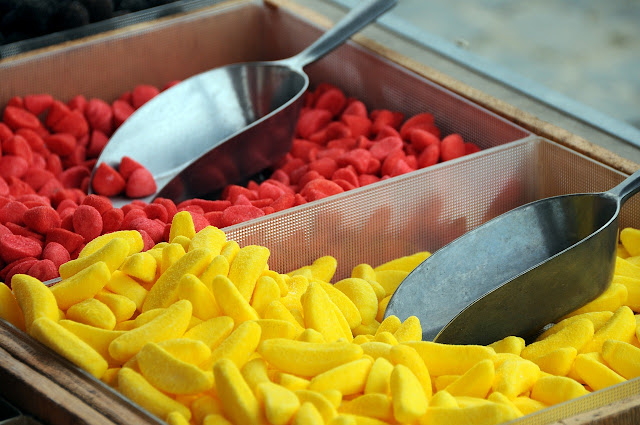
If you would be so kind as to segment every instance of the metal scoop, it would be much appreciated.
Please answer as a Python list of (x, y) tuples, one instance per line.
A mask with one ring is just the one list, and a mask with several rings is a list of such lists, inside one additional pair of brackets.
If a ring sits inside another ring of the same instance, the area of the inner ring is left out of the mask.
[(392, 297), (384, 316), (397, 315), (402, 321), (413, 314), (421, 320), (424, 340), (455, 344), (489, 344), (510, 335), (532, 337), (542, 328), (595, 298), (609, 286), (614, 271), (618, 236), (618, 214), (623, 203), (640, 189), (640, 170), (612, 189), (604, 193), (566, 195), (540, 200), (517, 208), (491, 220), (441, 248), (423, 262), (406, 277)]
[[(304, 51), (287, 59), (269, 62), (240, 63), (211, 70), (189, 78), (155, 97), (133, 113), (115, 133), (99, 157), (96, 166), (103, 162), (116, 168), (123, 156), (129, 156), (143, 165), (153, 174), (159, 189), (156, 193), (142, 200), (148, 202), (159, 196), (170, 198), (176, 202), (217, 192), (230, 183), (238, 183), (277, 162), (291, 149), (296, 122), (302, 105), (302, 95), (309, 86), (309, 78), (303, 71), (303, 67), (321, 58), (393, 6), (397, 0), (363, 0), (338, 23)], [(115, 207), (129, 203), (132, 199), (111, 198)]]

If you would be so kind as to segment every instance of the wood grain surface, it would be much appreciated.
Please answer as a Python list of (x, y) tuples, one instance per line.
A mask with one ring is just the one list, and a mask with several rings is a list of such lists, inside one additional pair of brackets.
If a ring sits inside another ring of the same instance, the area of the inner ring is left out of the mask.
[(103, 424), (162, 424), (163, 422), (152, 416), (105, 385), (100, 384), (66, 360), (0, 319), (0, 388), (0, 395), (22, 411), (34, 416), (40, 420), (53, 425), (82, 423)]
[[(6, 323), (0, 320), (0, 395), (21, 410), (28, 413), (44, 423), (56, 424), (158, 424), (163, 423), (142, 411), (136, 406), (105, 386), (98, 385), (85, 374), (67, 361), (51, 352)], [(536, 134), (554, 141), (625, 173), (631, 173), (637, 169), (638, 165), (563, 129), (544, 121), (529, 113), (452, 78), (363, 36), (357, 35), (353, 39), (364, 47), (496, 113)], [(640, 395), (585, 413), (562, 420), (556, 425), (623, 425), (640, 424)], [(289, 0), (265, 0), (266, 7), (277, 9), (281, 7), (305, 19), (324, 27), (330, 26), (331, 22), (324, 17)], [(78, 40), (70, 43), (81, 43), (87, 40)], [(100, 37), (94, 36), (93, 41)]]
[(556, 422), (549, 425), (636, 425), (640, 424), (640, 394), (626, 399), (622, 400), (603, 407)]

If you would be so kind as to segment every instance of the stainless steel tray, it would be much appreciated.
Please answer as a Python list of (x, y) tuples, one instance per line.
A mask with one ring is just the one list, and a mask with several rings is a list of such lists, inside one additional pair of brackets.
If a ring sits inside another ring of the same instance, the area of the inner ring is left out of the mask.
[[(347, 276), (352, 267), (363, 262), (376, 265), (390, 259), (423, 250), (434, 250), (466, 231), (507, 210), (540, 198), (564, 193), (598, 191), (611, 187), (624, 178), (623, 174), (557, 144), (534, 136), (522, 140), (485, 150), (474, 156), (465, 157), (275, 214), (227, 228), (227, 237), (242, 245), (258, 243), (271, 249), (270, 268), (283, 272), (308, 264), (319, 256), (331, 254), (339, 261), (336, 279)], [(160, 423), (113, 390), (0, 319), (0, 347), (70, 392), (115, 423), (126, 423), (134, 415), (140, 423)], [(639, 406), (640, 378), (543, 410), (510, 423), (522, 425), (547, 425), (577, 415), (590, 415), (594, 409), (602, 409), (613, 403), (621, 404), (630, 412)], [(622, 226), (640, 226), (640, 199), (632, 199), (624, 205), (621, 218)], [(574, 420), (574, 424), (586, 424), (596, 417), (590, 416), (588, 420)], [(625, 418), (625, 409), (619, 412)]]
[[(347, 94), (363, 101), (370, 109), (389, 108), (409, 115), (431, 111), (444, 135), (455, 131), (484, 149), (484, 151), (225, 229), (229, 237), (244, 245), (254, 242), (271, 248), (270, 268), (283, 272), (305, 265), (322, 255), (330, 254), (338, 258), (337, 278), (346, 276), (352, 267), (364, 261), (373, 265), (421, 250), (435, 250), (470, 229), (503, 212), (530, 201), (557, 194), (606, 190), (624, 178), (623, 174), (602, 163), (541, 138), (372, 51), (352, 41), (307, 69), (313, 85), (326, 81), (342, 88)], [(285, 8), (274, 8), (257, 1), (233, 1), (186, 15), (109, 32), (97, 37), (0, 61), (0, 106), (13, 96), (47, 92), (64, 101), (77, 94), (111, 100), (138, 84), (164, 84), (226, 63), (284, 58), (292, 55), (317, 38), (323, 29)], [(33, 341), (16, 337), (15, 329), (0, 320), (0, 347), (70, 392), (114, 423), (124, 423), (133, 407), (108, 388)], [(637, 380), (523, 418), (515, 423), (544, 424), (596, 408), (639, 392)], [(640, 202), (631, 199), (624, 207), (621, 219), (622, 226), (640, 226)], [(141, 412), (135, 417), (144, 423), (156, 423)], [(10, 390), (0, 387), (0, 395), (10, 397)]]

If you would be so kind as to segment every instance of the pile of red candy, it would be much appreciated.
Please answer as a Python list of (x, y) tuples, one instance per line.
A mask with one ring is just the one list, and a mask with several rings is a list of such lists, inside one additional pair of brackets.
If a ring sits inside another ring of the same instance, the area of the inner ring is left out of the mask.
[[(87, 99), (80, 94), (65, 104), (44, 93), (12, 98), (4, 110), (0, 129), (0, 279), (8, 282), (15, 273), (26, 273), (42, 280), (58, 277), (58, 265), (76, 257), (85, 244), (101, 234), (127, 229), (140, 231), (147, 248), (167, 239), (171, 220), (176, 212), (186, 210), (191, 213), (197, 230), (212, 225), (222, 228), (359, 187), (478, 151), (478, 147), (454, 133), (442, 138), (431, 114), (422, 113), (406, 119), (402, 113), (383, 109), (369, 111), (360, 100), (348, 98), (339, 88), (322, 83), (314, 91), (307, 93), (291, 150), (267, 179), (261, 182), (250, 181), (246, 186), (229, 185), (218, 200), (190, 199), (177, 205), (169, 199), (159, 198), (150, 203), (134, 200), (122, 208), (114, 208), (107, 197), (122, 194), (132, 198), (143, 197), (155, 192), (156, 186), (150, 173), (133, 159), (125, 157), (117, 170), (103, 163), (95, 172), (93, 188), (97, 194), (87, 196), (88, 184), (97, 158), (112, 134), (134, 111), (161, 91), (155, 87), (142, 84), (110, 104), (100, 99)], [(164, 89), (178, 82), (170, 82)]]

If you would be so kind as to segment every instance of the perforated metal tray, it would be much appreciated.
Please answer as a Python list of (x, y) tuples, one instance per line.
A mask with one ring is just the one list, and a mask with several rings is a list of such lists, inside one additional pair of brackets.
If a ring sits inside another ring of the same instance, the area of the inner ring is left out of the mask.
[[(353, 266), (363, 262), (376, 265), (394, 258), (423, 250), (434, 251), (449, 241), (489, 219), (517, 206), (541, 198), (566, 193), (600, 191), (612, 187), (625, 177), (622, 173), (552, 142), (532, 136), (525, 139), (486, 150), (475, 156), (468, 156), (336, 196), (307, 204), (225, 229), (227, 236), (241, 245), (260, 244), (271, 249), (270, 268), (282, 273), (308, 264), (320, 256), (330, 254), (338, 260), (336, 279), (347, 276)], [(3, 334), (13, 335), (16, 347), (1, 347), (10, 353), (25, 350), (15, 355), (33, 367), (39, 367), (45, 376), (73, 392), (77, 397), (93, 406), (117, 424), (124, 417), (130, 419), (133, 411), (141, 423), (159, 423), (113, 390), (6, 323), (0, 320), (0, 347)], [(520, 425), (540, 425), (547, 424), (637, 397), (630, 406), (637, 409), (640, 379), (636, 379), (554, 406), (511, 422)], [(632, 198), (624, 206), (621, 215), (622, 226), (640, 226), (640, 198)], [(574, 424), (585, 424), (590, 422), (574, 420)]]
[[(623, 179), (622, 173), (561, 146), (534, 136), (529, 132), (354, 43), (348, 43), (307, 69), (313, 84), (328, 82), (341, 87), (348, 95), (361, 99), (370, 109), (387, 108), (401, 111), (408, 116), (421, 112), (432, 112), (444, 134), (456, 132), (483, 148), (481, 152), (225, 229), (229, 237), (244, 245), (251, 243), (265, 245), (271, 249), (270, 268), (283, 272), (305, 265), (322, 255), (330, 254), (338, 258), (337, 278), (346, 276), (352, 267), (364, 261), (373, 265), (421, 250), (434, 250), (496, 215), (533, 200), (564, 193), (607, 190)], [(318, 37), (322, 30), (310, 22), (283, 8), (275, 9), (254, 1), (235, 1), (191, 14), (107, 33), (102, 36), (0, 62), (0, 106), (16, 95), (47, 92), (64, 101), (77, 94), (111, 100), (140, 83), (161, 85), (170, 80), (183, 78), (223, 64), (242, 61), (277, 59), (292, 55)], [(3, 348), (33, 366), (46, 361), (46, 375), (90, 405), (100, 406), (100, 412), (117, 424), (122, 419), (121, 412), (105, 414), (109, 405), (125, 403), (109, 389), (36, 343), (29, 343), (29, 349), (21, 352), (18, 344)], [(516, 423), (545, 424), (639, 393), (636, 380), (522, 419)], [(632, 199), (623, 207), (621, 225), (640, 226), (639, 202)], [(0, 320), (0, 329), (10, 336), (9, 325)]]
[[(354, 266), (364, 262), (374, 266), (398, 257), (424, 250), (434, 251), (457, 237), (496, 216), (523, 204), (547, 197), (572, 193), (597, 192), (607, 190), (624, 179), (624, 174), (550, 141), (534, 136), (487, 150), (474, 157), (465, 157), (316, 202), (310, 205), (304, 205), (247, 223), (240, 224), (226, 229), (227, 236), (242, 245), (257, 244), (266, 246), (271, 249), (270, 268), (280, 271), (292, 270), (310, 263), (321, 255), (333, 255), (339, 261), (335, 279), (347, 277)], [(565, 403), (559, 404), (511, 422), (520, 425), (539, 425), (548, 424), (620, 401), (640, 394), (640, 377)], [(640, 226), (640, 197), (633, 197), (621, 209), (621, 227)], [(575, 420), (575, 425), (588, 423)], [(629, 417), (625, 423), (633, 424)]]

